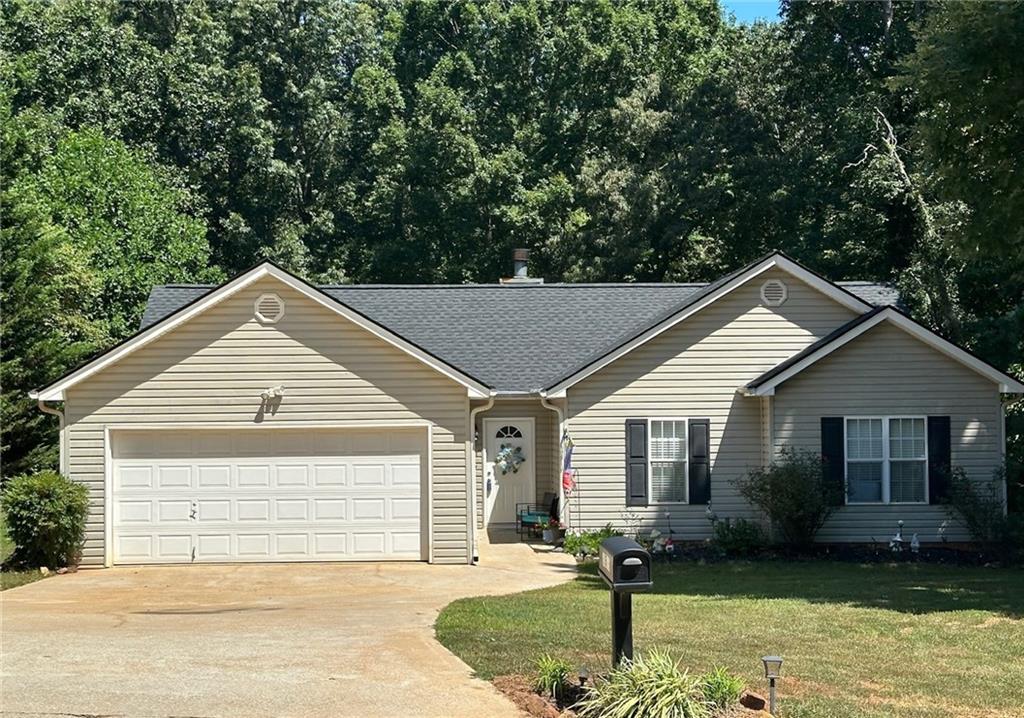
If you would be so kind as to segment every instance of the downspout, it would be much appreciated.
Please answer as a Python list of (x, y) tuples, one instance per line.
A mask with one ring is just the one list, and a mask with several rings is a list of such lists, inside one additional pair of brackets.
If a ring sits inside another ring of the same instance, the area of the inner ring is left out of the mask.
[(562, 437), (565, 431), (565, 414), (562, 408), (549, 402), (546, 391), (539, 392), (542, 406), (556, 413), (558, 420), (558, 440), (559, 444), (558, 459), (558, 468), (556, 476), (558, 496), (559, 512), (559, 517), (560, 522), (565, 515), (565, 502), (566, 504), (565, 492), (562, 486), (562, 482), (561, 473), (564, 462), (564, 448), (562, 445)]
[(470, 492), (470, 559), (472, 564), (478, 561), (477, 542), (477, 511), (475, 465), (476, 461), (476, 419), (477, 415), (492, 408), (495, 402), (495, 393), (491, 391), (486, 404), (471, 409), (469, 416), (469, 470)]
[(59, 470), (62, 475), (67, 475), (67, 456), (65, 438), (65, 417), (63, 412), (47, 405), (43, 399), (38, 399), (36, 394), (38, 408), (44, 413), (57, 416), (59, 421)]

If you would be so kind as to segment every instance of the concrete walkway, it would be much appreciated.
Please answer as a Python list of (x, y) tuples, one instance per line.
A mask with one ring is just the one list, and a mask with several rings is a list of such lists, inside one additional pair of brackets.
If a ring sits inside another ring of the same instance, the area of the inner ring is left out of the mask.
[(575, 575), (573, 560), (561, 553), (538, 552), (523, 544), (484, 546), (481, 566), (433, 566), (422, 564), (291, 564), (124, 568), (86, 571), (53, 578), (1, 593), (2, 631), (0, 650), (0, 708), (4, 716), (332, 716), (467, 716), (495, 718), (518, 716), (518, 710), (488, 683), (471, 677), (470, 669), (433, 639), (433, 624), (441, 607), (460, 597), (514, 592), (556, 584)]

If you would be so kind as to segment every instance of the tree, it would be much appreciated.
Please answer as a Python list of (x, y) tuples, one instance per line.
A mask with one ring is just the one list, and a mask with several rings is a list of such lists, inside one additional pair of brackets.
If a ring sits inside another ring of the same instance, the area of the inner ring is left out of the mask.
[[(210, 266), (204, 224), (187, 213), (195, 211), (194, 200), (166, 171), (151, 167), (140, 154), (92, 129), (64, 134), (37, 167), (14, 177), (3, 196), (1, 224), (3, 249), (0, 378), (2, 383), (3, 459), (5, 475), (55, 466), (54, 421), (41, 415), (27, 398), (27, 392), (53, 380), (88, 357), (135, 332), (151, 285), (175, 281), (217, 281), (224, 275)], [(21, 125), (13, 123), (4, 130), (4, 147), (16, 144)]]
[(1014, 2), (993, 2), (982, 4), (957, 2), (940, 4), (920, 25), (915, 50), (904, 57), (899, 85), (915, 93), (920, 109), (916, 119), (916, 130), (922, 153), (944, 198), (966, 202), (972, 216), (963, 234), (964, 248), (970, 255), (995, 256), (1004, 261), (1009, 253), (1017, 263), (1024, 254), (1024, 134), (1024, 61), (1020, 51), (1024, 30), (1024, 5)]

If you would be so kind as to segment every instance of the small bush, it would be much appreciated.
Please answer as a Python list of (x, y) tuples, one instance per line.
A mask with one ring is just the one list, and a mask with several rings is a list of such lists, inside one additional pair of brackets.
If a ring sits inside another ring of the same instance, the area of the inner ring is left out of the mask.
[(975, 540), (987, 547), (1001, 550), (1008, 559), (1024, 559), (1024, 517), (1018, 514), (1004, 514), (1003, 488), (1006, 468), (997, 468), (991, 481), (975, 481), (969, 478), (962, 467), (954, 467), (950, 473), (950, 494), (946, 505), (947, 513), (953, 518), (958, 519), (964, 524)]
[(713, 528), (713, 544), (730, 556), (749, 556), (757, 553), (764, 548), (767, 542), (767, 536), (759, 524), (743, 519), (734, 520), (727, 519), (716, 521)]
[(537, 660), (537, 677), (534, 683), (534, 688), (538, 693), (548, 695), (557, 700), (565, 696), (571, 684), (572, 667), (567, 661), (546, 655)]
[(587, 531), (571, 531), (566, 534), (563, 541), (563, 548), (565, 552), (578, 557), (596, 556), (599, 552), (600, 545), (604, 540), (613, 536), (622, 536), (622, 532), (607, 524), (603, 529)]
[(12, 478), (4, 486), (2, 505), (6, 518), (8, 535), (16, 546), (11, 563), (31, 567), (60, 567), (76, 563), (80, 554), (88, 508), (87, 488), (53, 471), (44, 471), (33, 475), (23, 475)]
[(709, 718), (713, 705), (705, 696), (702, 680), (679, 668), (678, 664), (665, 652), (653, 650), (645, 655), (639, 655), (633, 661), (625, 660), (604, 679), (597, 682), (574, 707), (581, 718), (633, 718), (641, 716), (645, 718)]
[(730, 673), (723, 667), (718, 667), (700, 677), (704, 697), (717, 708), (726, 708), (737, 704), (744, 687), (743, 681)]
[(842, 501), (842, 489), (826, 479), (821, 458), (817, 453), (786, 449), (783, 453), (781, 460), (766, 468), (755, 469), (740, 480), (737, 485), (742, 496), (765, 512), (785, 543), (797, 546), (807, 546), (813, 543), (814, 538), (824, 523)]

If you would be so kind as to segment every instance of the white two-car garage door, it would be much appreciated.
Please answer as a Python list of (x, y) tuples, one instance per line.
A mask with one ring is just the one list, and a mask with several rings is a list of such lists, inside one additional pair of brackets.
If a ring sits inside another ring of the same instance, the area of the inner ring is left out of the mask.
[(307, 429), (251, 429), (231, 431), (122, 431), (113, 433), (112, 501), (113, 562), (119, 564), (259, 561), (426, 560), (425, 501), (426, 430), (416, 428), (361, 430)]

